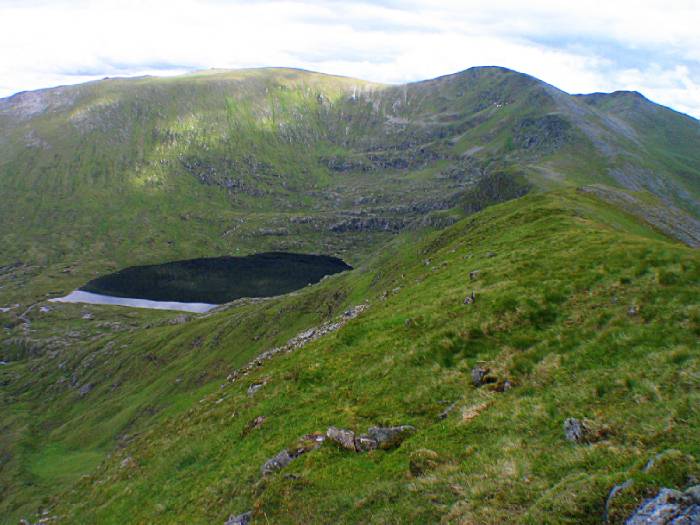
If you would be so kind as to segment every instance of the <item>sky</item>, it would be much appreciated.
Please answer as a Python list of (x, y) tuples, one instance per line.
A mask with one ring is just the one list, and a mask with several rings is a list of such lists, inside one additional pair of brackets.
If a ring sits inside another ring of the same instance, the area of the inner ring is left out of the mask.
[(20, 91), (87, 81), (107, 76), (172, 75), (201, 69), (276, 66), (297, 67), (391, 84), (426, 79), (482, 65), (498, 65), (525, 72), (572, 93), (623, 90), (636, 90), (653, 100), (700, 119), (700, 0), (619, 0), (570, 2), (563, 0), (417, 0), (345, 1), (165, 0), (0, 0), (0, 98)]

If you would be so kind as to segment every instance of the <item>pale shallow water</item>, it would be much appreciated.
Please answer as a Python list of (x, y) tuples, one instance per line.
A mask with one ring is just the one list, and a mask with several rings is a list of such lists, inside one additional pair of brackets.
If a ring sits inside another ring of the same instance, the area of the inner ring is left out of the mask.
[(155, 309), (185, 311), (189, 312), (202, 313), (207, 312), (219, 305), (215, 304), (157, 301), (142, 299), (116, 297), (76, 290), (64, 297), (51, 299), (50, 302), (76, 303), (82, 303), (104, 305), (126, 306), (130, 307)]

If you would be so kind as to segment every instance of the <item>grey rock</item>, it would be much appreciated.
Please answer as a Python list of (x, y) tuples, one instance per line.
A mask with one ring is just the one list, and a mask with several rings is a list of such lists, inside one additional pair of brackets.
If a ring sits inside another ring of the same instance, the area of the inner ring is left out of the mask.
[(481, 273), (480, 270), (474, 270), (469, 273), (469, 277), (472, 281), (477, 279)]
[(94, 319), (94, 315), (92, 313), (88, 312), (87, 312), (82, 315), (82, 319), (87, 320), (92, 320)]
[(475, 302), (475, 294), (473, 290), (471, 293), (471, 294), (466, 296), (463, 302), (463, 304), (467, 305), (474, 304)]
[(93, 385), (91, 384), (85, 384), (79, 389), (79, 394), (81, 397), (87, 395), (93, 389)]
[(587, 429), (585, 424), (580, 420), (576, 418), (567, 418), (564, 422), (564, 431), (566, 439), (571, 442), (576, 443), (581, 443), (585, 441), (585, 437), (587, 433)]
[(639, 308), (635, 305), (633, 305), (628, 308), (628, 312), (627, 312), (630, 317), (633, 317), (639, 314)]
[(355, 433), (352, 431), (343, 429), (339, 429), (333, 426), (329, 427), (326, 434), (328, 439), (338, 444), (342, 447), (349, 450), (356, 451), (355, 438)]
[(253, 512), (249, 511), (236, 516), (232, 516), (226, 521), (224, 525), (248, 525), (251, 521), (252, 517), (252, 513)]
[(643, 502), (625, 522), (625, 525), (700, 525), (700, 503), (696, 498), (700, 488), (696, 486), (689, 489), (684, 493), (677, 490), (662, 488), (656, 496)]
[(248, 387), (247, 392), (247, 396), (251, 397), (265, 385), (265, 383), (253, 383)]
[(283, 468), (290, 464), (294, 458), (286, 448), (274, 457), (265, 462), (261, 469), (261, 474), (264, 476), (270, 474)]
[(365, 437), (377, 442), (377, 448), (384, 449), (389, 449), (399, 446), (402, 442), (416, 431), (415, 427), (408, 425), (400, 425), (402, 426), (388, 427), (371, 427), (368, 431), (366, 436), (361, 436), (360, 439), (365, 438)]

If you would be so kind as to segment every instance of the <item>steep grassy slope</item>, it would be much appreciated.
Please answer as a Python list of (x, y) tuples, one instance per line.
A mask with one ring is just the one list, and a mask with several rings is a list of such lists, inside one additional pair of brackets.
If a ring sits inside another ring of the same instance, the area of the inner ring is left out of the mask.
[(194, 257), (276, 250), (333, 253), (355, 263), (400, 230), (446, 225), (489, 204), (521, 196), (528, 190), (597, 183), (650, 193), (697, 216), (700, 123), (630, 94), (571, 96), (527, 75), (496, 67), (472, 69), (442, 78), (399, 86), (384, 86), (358, 80), (287, 69), (214, 71), (173, 78), (114, 79), (21, 94), (0, 101), (0, 265), (22, 263), (21, 274), (35, 286), (4, 285), (5, 302), (36, 300), (51, 291), (62, 292), (99, 274), (126, 266)]
[[(683, 486), (698, 470), (699, 393), (700, 261), (697, 252), (665, 238), (632, 217), (584, 193), (569, 191), (533, 195), (492, 207), (437, 233), (404, 232), (368, 263), (295, 294), (269, 300), (244, 303), (212, 315), (171, 324), (169, 315), (90, 306), (94, 321), (79, 319), (85, 308), (65, 304), (46, 314), (32, 313), (33, 331), (27, 338), (17, 325), (14, 362), (0, 368), (4, 413), (3, 452), (1, 513), (12, 520), (39, 507), (66, 523), (223, 523), (228, 515), (253, 510), (255, 523), (314, 522), (599, 523), (607, 494), (614, 484), (634, 477), (635, 483), (614, 500), (610, 516), (615, 524), (654, 486)], [(395, 450), (355, 454), (327, 444), (298, 458), (282, 471), (262, 478), (260, 465), (302, 436), (334, 425), (362, 432), (375, 425), (412, 424), (418, 431)], [(226, 376), (260, 352), (365, 301), (370, 307), (347, 325), (291, 353), (275, 357), (232, 383)], [(566, 442), (562, 426), (565, 417), (586, 418), (594, 432), (588, 445)], [(476, 365), (490, 368), (498, 383), (474, 388), (470, 371)], [(642, 471), (647, 460), (663, 452), (652, 468)], [(256, 382), (265, 385), (251, 396), (247, 389)], [(514, 388), (499, 393), (506, 378)], [(473, 289), (476, 302), (463, 304)], [(455, 403), (445, 419), (439, 414)]]

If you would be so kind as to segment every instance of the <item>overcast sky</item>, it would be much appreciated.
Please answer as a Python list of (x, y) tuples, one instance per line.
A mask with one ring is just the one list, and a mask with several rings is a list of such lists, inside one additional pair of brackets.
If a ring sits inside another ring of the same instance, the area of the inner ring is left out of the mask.
[(155, 0), (0, 0), (0, 98), (24, 90), (85, 81), (106, 76), (171, 75), (198, 69), (268, 66), (290, 66), (390, 83), (426, 79), (480, 65), (499, 65), (529, 73), (572, 93), (625, 89), (638, 90), (653, 100), (700, 118), (700, 0), (619, 0), (570, 2), (563, 0), (387, 0), (372, 2), (353, 1)]

